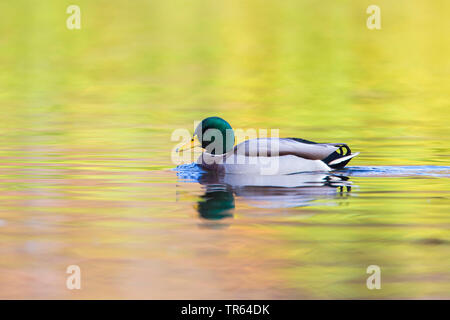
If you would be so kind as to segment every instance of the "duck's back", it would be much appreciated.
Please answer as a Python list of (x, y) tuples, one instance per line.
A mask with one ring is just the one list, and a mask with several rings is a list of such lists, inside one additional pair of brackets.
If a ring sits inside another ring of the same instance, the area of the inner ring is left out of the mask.
[(343, 167), (351, 158), (357, 154), (352, 155), (348, 146), (344, 144), (329, 144), (317, 143), (301, 139), (291, 138), (261, 138), (257, 139), (251, 139), (243, 142), (234, 147), (232, 151), (224, 155), (215, 155), (203, 153), (197, 162), (205, 169), (234, 174), (250, 174), (279, 175), (310, 171), (329, 171), (335, 168)]

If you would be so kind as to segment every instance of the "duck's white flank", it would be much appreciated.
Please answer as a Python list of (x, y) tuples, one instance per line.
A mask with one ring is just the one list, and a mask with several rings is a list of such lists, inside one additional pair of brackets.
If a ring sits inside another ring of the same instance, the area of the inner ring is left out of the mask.
[(283, 175), (301, 172), (316, 171), (329, 171), (332, 169), (320, 160), (310, 160), (299, 157), (298, 156), (290, 155), (275, 157), (249, 157), (242, 155), (232, 155), (228, 157), (218, 156), (205, 153), (199, 157), (197, 162), (202, 166), (209, 170), (213, 170), (225, 173), (232, 174), (269, 175)]

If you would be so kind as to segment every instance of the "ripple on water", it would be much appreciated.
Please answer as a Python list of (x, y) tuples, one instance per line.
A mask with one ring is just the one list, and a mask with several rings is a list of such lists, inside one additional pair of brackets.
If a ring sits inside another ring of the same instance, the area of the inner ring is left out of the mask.
[(338, 172), (350, 176), (364, 177), (369, 176), (377, 177), (378, 176), (382, 177), (391, 176), (423, 176), (446, 177), (450, 177), (450, 166), (362, 166), (354, 167), (348, 167), (345, 169)]
[[(334, 171), (331, 173), (337, 173), (349, 176), (362, 177), (378, 177), (401, 176), (423, 176), (446, 177), (450, 177), (450, 166), (356, 166), (352, 167), (348, 167), (342, 170)], [(177, 171), (177, 176), (186, 182), (198, 182), (198, 180), (206, 171), (201, 168), (198, 164), (193, 163), (189, 164), (178, 165), (174, 170)]]
[(185, 164), (179, 165), (175, 168), (174, 169), (177, 173), (177, 177), (185, 182), (198, 182), (201, 176), (206, 173), (206, 171), (202, 169), (199, 165), (195, 163), (190, 163), (192, 164)]

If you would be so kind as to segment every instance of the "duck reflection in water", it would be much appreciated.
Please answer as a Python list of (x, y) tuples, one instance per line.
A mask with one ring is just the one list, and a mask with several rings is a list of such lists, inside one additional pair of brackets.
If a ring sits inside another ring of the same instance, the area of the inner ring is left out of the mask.
[[(261, 208), (286, 208), (310, 206), (315, 205), (315, 200), (344, 198), (349, 195), (351, 190), (351, 183), (347, 176), (319, 173), (306, 173), (278, 176), (266, 176), (222, 175), (215, 173), (206, 172), (197, 177), (196, 181), (205, 186), (205, 193), (198, 202), (197, 207), (200, 217), (209, 220), (218, 220), (233, 217), (233, 211), (235, 207), (235, 197), (251, 206)], [(179, 174), (179, 178), (183, 181), (183, 176)], [(321, 202), (316, 204), (325, 205)]]
[(233, 193), (226, 185), (207, 185), (205, 194), (200, 197), (202, 198), (198, 201), (197, 210), (201, 218), (212, 220), (218, 220), (229, 217), (232, 217), (232, 211), (235, 207), (235, 201)]

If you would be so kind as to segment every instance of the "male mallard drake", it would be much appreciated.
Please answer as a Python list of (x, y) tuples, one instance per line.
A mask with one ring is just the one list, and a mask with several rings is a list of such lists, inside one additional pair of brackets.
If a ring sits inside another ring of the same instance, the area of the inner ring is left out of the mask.
[(297, 138), (260, 138), (247, 140), (235, 146), (235, 136), (232, 127), (224, 120), (218, 117), (210, 117), (203, 120), (197, 127), (190, 143), (177, 150), (182, 151), (201, 146), (205, 150), (198, 159), (197, 162), (203, 169), (226, 173), (239, 174), (250, 174), (279, 175), (315, 171), (328, 171), (342, 168), (354, 157), (360, 153), (352, 153), (349, 147), (342, 143), (319, 143)]

